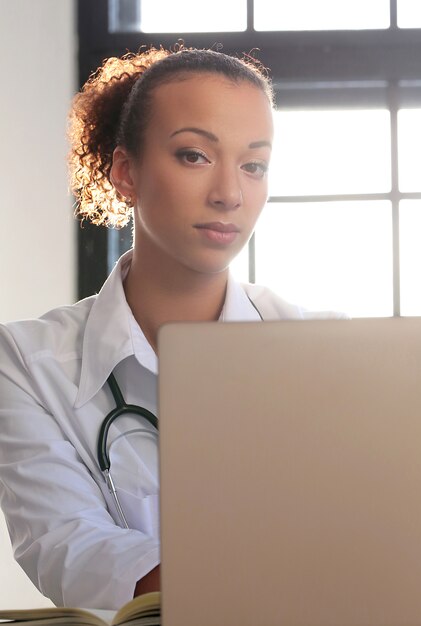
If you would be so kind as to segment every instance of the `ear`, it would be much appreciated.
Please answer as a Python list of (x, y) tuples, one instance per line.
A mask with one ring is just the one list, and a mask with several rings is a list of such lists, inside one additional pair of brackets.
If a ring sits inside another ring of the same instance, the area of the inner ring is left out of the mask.
[(130, 157), (126, 149), (118, 145), (113, 152), (113, 160), (110, 172), (110, 181), (121, 196), (134, 202), (136, 195), (136, 191), (132, 168), (132, 157)]

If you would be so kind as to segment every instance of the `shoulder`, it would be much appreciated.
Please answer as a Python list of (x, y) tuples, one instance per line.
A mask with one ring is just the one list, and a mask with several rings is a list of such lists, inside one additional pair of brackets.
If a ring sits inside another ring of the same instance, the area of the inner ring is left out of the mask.
[(310, 319), (347, 318), (345, 314), (333, 311), (311, 311), (305, 308), (289, 302), (282, 298), (273, 291), (267, 287), (259, 285), (247, 283), (243, 283), (242, 286), (246, 293), (265, 321), (288, 319), (299, 319), (303, 320)]
[(15, 321), (0, 325), (0, 355), (17, 353), (24, 362), (43, 356), (53, 356), (58, 360), (67, 358), (71, 353), (80, 352), (87, 319), (96, 296), (79, 301), (75, 304), (56, 308), (46, 313), (39, 318)]

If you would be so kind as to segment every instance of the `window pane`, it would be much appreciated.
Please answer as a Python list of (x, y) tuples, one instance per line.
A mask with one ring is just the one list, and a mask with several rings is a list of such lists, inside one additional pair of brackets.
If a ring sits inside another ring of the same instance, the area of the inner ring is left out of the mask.
[(390, 27), (389, 0), (274, 0), (254, 0), (255, 30), (277, 30), (292, 31), (297, 30), (382, 29)]
[(401, 312), (402, 315), (421, 315), (421, 282), (420, 278), (421, 270), (421, 200), (407, 200), (400, 203), (400, 248)]
[(401, 191), (408, 192), (421, 190), (421, 109), (403, 109), (398, 112), (398, 139), (399, 161), (399, 186)]
[(141, 0), (141, 10), (140, 29), (144, 32), (171, 32), (176, 33), (183, 32), (242, 31), (246, 29), (247, 23), (247, 13), (246, 0), (212, 0), (212, 2), (200, 2), (194, 0), (146, 0)]
[(136, 32), (140, 30), (140, 0), (108, 0), (108, 12), (109, 32), (113, 33), (118, 32)]
[(271, 195), (305, 195), (389, 192), (391, 185), (390, 144), (390, 113), (386, 110), (357, 110), (301, 111), (279, 110), (275, 115), (275, 143), (269, 178)]
[(398, 27), (405, 28), (417, 28), (421, 27), (421, 4), (420, 0), (397, 0), (397, 21)]
[(354, 317), (365, 316), (389, 316), (393, 314), (392, 275), (392, 228), (391, 205), (388, 201), (350, 202), (269, 204), (264, 210), (256, 229), (256, 282), (270, 286), (282, 297), (312, 310), (333, 310), (346, 312)]

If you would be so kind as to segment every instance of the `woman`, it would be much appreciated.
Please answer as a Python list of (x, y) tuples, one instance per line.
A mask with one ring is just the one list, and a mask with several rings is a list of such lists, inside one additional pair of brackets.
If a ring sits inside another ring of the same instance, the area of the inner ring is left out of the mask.
[(0, 329), (0, 496), (17, 560), (40, 590), (57, 604), (114, 609), (141, 592), (159, 588), (159, 563), (157, 437), (154, 427), (130, 416), (120, 418), (110, 430), (113, 474), (129, 528), (123, 528), (115, 505), (97, 463), (96, 446), (100, 424), (115, 404), (107, 380), (113, 372), (127, 401), (156, 413), (157, 333), (163, 322), (182, 320), (253, 320), (303, 317), (301, 312), (262, 288), (238, 285), (229, 275), (228, 265), (248, 240), (267, 198), (267, 175), (273, 135), (271, 87), (259, 65), (215, 52), (183, 49), (173, 52), (152, 49), (141, 54), (108, 60), (75, 98), (71, 113), (71, 180), (81, 216), (99, 224), (122, 225), (134, 214), (134, 246), (120, 260), (98, 295), (48, 313), (40, 319), (11, 323)]

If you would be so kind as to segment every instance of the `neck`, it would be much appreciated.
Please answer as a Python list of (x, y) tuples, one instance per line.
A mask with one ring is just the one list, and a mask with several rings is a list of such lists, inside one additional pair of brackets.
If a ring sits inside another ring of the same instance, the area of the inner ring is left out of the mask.
[(176, 264), (172, 259), (168, 259), (168, 263), (153, 263), (153, 258), (146, 259), (134, 248), (132, 263), (124, 284), (126, 298), (135, 318), (153, 349), (157, 352), (157, 336), (159, 328), (165, 323), (180, 321), (213, 321), (219, 318), (224, 303), (228, 274), (228, 270), (214, 274), (204, 274)]

